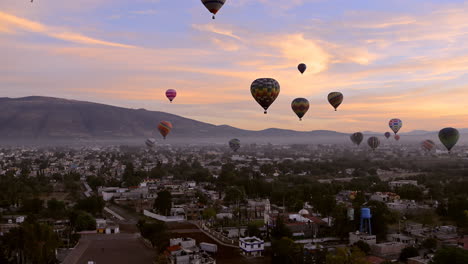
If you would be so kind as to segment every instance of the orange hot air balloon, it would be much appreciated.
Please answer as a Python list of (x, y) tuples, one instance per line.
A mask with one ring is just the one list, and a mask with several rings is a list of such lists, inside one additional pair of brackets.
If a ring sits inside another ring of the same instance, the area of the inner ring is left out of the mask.
[(168, 121), (163, 121), (158, 125), (158, 129), (161, 134), (162, 135), (165, 140), (166, 138), (166, 137), (170, 132), (172, 129), (172, 124)]

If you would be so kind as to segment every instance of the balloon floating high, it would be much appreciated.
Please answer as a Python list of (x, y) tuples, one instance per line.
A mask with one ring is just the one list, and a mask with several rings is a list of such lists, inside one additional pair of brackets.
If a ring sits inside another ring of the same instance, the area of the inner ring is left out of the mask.
[(391, 134), (390, 132), (385, 132), (384, 136), (388, 139), (390, 138)]
[(292, 109), (296, 114), (299, 118), (299, 120), (302, 120), (302, 118), (307, 112), (309, 108), (309, 102), (307, 99), (303, 98), (297, 98), (292, 101), (291, 106)]
[(458, 130), (454, 128), (448, 127), (450, 128), (445, 128), (439, 131), (439, 138), (442, 143), (447, 149), (449, 152), (450, 153), (452, 149), (457, 143), (459, 139), (460, 135)]
[(251, 93), (253, 97), (258, 103), (265, 111), (263, 112), (266, 114), (269, 107), (275, 100), (278, 96), (280, 91), (280, 85), (275, 79), (269, 78), (259, 78), (254, 81), (251, 85)]
[(401, 137), (399, 135), (395, 135), (394, 138), (396, 141), (399, 141)]
[(376, 137), (370, 137), (368, 140), (368, 144), (370, 148), (374, 151), (378, 148), (380, 144), (380, 140)]
[(229, 140), (229, 146), (234, 152), (238, 152), (237, 151), (240, 147), (240, 140), (236, 138)]
[(301, 73), (302, 74), (306, 71), (307, 67), (306, 64), (302, 63), (300, 63), (297, 67), (298, 69)]
[(150, 138), (146, 139), (145, 143), (148, 148), (154, 148), (156, 144), (156, 140), (153, 138)]
[(396, 135), (401, 128), (402, 126), (402, 121), (399, 119), (391, 119), (389, 122), (389, 126), (391, 129), (395, 134)]
[(158, 125), (158, 129), (160, 133), (163, 137), (165, 140), (166, 138), (166, 137), (170, 132), (172, 129), (172, 124), (168, 121), (163, 121)]
[(215, 16), (217, 13), (223, 6), (226, 1), (227, 0), (201, 0), (201, 1), (208, 10), (213, 14), (212, 19), (215, 19)]
[(421, 143), (422, 148), (428, 152), (432, 151), (432, 150), (435, 146), (435, 142), (434, 142), (431, 140), (426, 140)]
[(333, 92), (328, 95), (328, 100), (330, 104), (334, 107), (335, 111), (337, 111), (337, 108), (342, 104), (343, 100), (343, 94), (339, 92)]
[(358, 146), (360, 145), (363, 140), (364, 137), (362, 133), (360, 132), (355, 132), (357, 133), (353, 133), (350, 137), (351, 141)]
[(168, 89), (166, 92), (166, 97), (170, 100), (171, 104), (172, 102), (177, 95), (177, 94), (176, 90), (172, 89)]

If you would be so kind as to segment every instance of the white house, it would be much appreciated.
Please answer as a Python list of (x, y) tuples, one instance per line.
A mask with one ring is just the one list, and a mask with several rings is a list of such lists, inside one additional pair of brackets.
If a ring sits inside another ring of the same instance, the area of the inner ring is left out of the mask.
[(242, 251), (242, 254), (250, 256), (261, 256), (263, 251), (264, 251), (264, 240), (262, 240), (254, 236), (255, 237), (248, 237), (240, 238), (239, 241), (239, 247)]

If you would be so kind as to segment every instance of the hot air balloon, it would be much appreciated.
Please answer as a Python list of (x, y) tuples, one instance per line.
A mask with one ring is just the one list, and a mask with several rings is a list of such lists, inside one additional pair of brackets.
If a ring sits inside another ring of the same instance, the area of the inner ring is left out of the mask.
[(302, 63), (300, 63), (297, 68), (298, 68), (298, 69), (301, 73), (302, 74), (306, 71), (307, 67), (306, 64)]
[(376, 137), (371, 137), (368, 139), (368, 143), (369, 147), (371, 147), (374, 152), (375, 150), (380, 144), (380, 140)]
[(401, 128), (402, 126), (402, 121), (399, 119), (391, 119), (389, 122), (389, 126), (395, 134), (396, 135)]
[(335, 111), (337, 111), (337, 108), (342, 104), (343, 100), (343, 94), (339, 92), (333, 92), (328, 95), (328, 100), (331, 105), (335, 108)]
[(166, 138), (166, 137), (170, 132), (172, 128), (172, 124), (168, 121), (163, 121), (158, 125), (158, 129), (161, 134), (162, 135), (165, 140)]
[(421, 143), (422, 148), (428, 152), (433, 151), (431, 150), (435, 147), (435, 143), (431, 140), (426, 140)]
[(399, 135), (395, 135), (394, 138), (397, 142), (398, 141), (400, 140), (400, 136)]
[(439, 138), (440, 140), (450, 153), (452, 149), (457, 143), (460, 137), (459, 132), (457, 129), (449, 127), (450, 128), (445, 128), (439, 131)]
[(154, 148), (156, 143), (156, 140), (153, 138), (150, 138), (146, 139), (145, 143), (148, 148)]
[(254, 81), (251, 85), (251, 93), (254, 98), (260, 105), (265, 110), (264, 113), (266, 114), (269, 107), (275, 100), (278, 96), (280, 91), (280, 85), (275, 79), (269, 78), (259, 78)]
[(231, 139), (229, 142), (229, 145), (231, 149), (235, 152), (237, 152), (237, 151), (240, 147), (240, 140), (236, 138), (233, 138), (235, 139)]
[(389, 132), (387, 132), (383, 135), (388, 139), (389, 139), (391, 135), (391, 133)]
[(166, 92), (166, 97), (170, 100), (171, 104), (173, 100), (177, 95), (177, 94), (176, 90), (172, 89), (168, 89)]
[(292, 109), (296, 114), (299, 118), (299, 120), (302, 120), (302, 117), (305, 115), (309, 108), (309, 102), (307, 99), (303, 98), (297, 98), (292, 101), (291, 106)]
[(201, 1), (209, 11), (210, 12), (213, 14), (212, 19), (215, 19), (215, 16), (219, 10), (220, 10), (226, 1), (227, 0), (201, 0)]
[(357, 145), (359, 146), (363, 140), (364, 137), (362, 133), (361, 132), (357, 132), (353, 134), (350, 137), (352, 142)]

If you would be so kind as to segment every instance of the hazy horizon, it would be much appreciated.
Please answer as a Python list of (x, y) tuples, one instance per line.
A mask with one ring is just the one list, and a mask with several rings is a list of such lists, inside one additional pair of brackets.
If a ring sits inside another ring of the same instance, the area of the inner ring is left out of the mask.
[[(260, 130), (272, 127), (302, 131), (331, 130), (349, 133), (356, 131), (388, 131), (388, 119), (399, 118), (404, 121), (401, 133), (416, 130), (436, 131), (447, 126), (465, 128), (468, 121), (464, 103), (468, 97), (465, 81), (467, 49), (462, 44), (466, 38), (468, 5), (460, 1), (416, 1), (409, 3), (391, 2), (345, 1), (228, 1), (214, 21), (199, 1), (187, 1), (183, 5), (166, 1), (88, 0), (67, 3), (56, 0), (34, 2), (6, 0), (0, 3), (0, 55), (7, 61), (0, 69), (0, 89), (2, 96), (19, 97), (32, 95), (51, 96), (166, 112), (218, 125), (224, 124), (250, 130)], [(258, 77), (274, 77), (282, 85), (280, 94), (266, 116), (250, 94), (250, 84)], [(301, 123), (291, 110), (290, 103), (295, 97), (306, 97), (311, 103), (310, 109)], [(336, 113), (325, 99), (331, 91), (341, 91), (346, 98)], [(179, 94), (171, 105), (163, 93), (170, 88), (176, 89)], [(295, 67), (302, 61), (309, 66), (302, 76)]]

